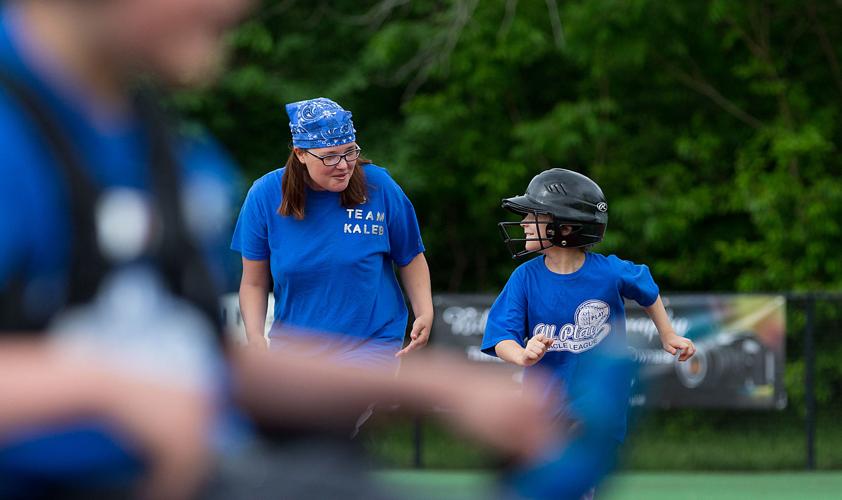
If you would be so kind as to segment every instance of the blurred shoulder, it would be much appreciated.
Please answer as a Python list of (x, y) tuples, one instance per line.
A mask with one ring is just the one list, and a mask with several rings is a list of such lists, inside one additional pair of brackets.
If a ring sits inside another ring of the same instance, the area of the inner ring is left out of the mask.
[(183, 167), (188, 177), (196, 175), (210, 176), (231, 182), (236, 182), (239, 178), (239, 171), (234, 161), (228, 153), (216, 139), (204, 130), (180, 139), (178, 153), (182, 161)]

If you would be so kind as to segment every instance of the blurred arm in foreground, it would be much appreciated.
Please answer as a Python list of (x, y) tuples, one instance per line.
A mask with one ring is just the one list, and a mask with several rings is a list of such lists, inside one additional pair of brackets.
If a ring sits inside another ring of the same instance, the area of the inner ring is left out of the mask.
[(435, 352), (425, 352), (405, 360), (396, 379), (381, 371), (326, 363), (315, 364), (294, 354), (294, 349), (276, 353), (238, 347), (232, 354), (235, 386), (234, 391), (241, 407), (260, 420), (268, 420), (305, 428), (328, 428), (359, 415), (373, 400), (398, 402), (405, 411), (412, 413), (423, 412), (438, 406), (453, 410), (440, 415), (454, 429), (467, 436), (495, 448), (505, 455), (518, 460), (532, 459), (558, 435), (543, 398), (529, 390), (521, 391), (508, 372), (501, 372), (492, 367), (469, 365), (450, 356)]
[[(518, 462), (533, 460), (557, 435), (538, 395), (519, 393), (508, 376), (494, 370), (470, 366), (436, 353), (425, 353), (405, 363), (401, 378), (386, 377), (378, 370), (309, 363), (293, 355), (237, 347), (232, 354), (235, 394), (244, 409), (254, 417), (293, 429), (329, 429), (360, 413), (373, 398), (399, 402), (408, 413), (425, 411), (437, 405), (455, 410), (441, 414), (446, 423), (462, 434), (490, 446)], [(0, 428), (0, 441), (25, 427), (59, 425), (96, 417), (113, 426), (131, 448), (136, 448), (148, 465), (142, 492), (145, 498), (190, 498), (208, 476), (212, 459), (208, 439), (211, 414), (209, 397), (202, 393), (136, 379), (88, 362), (81, 362), (36, 343), (6, 342), (0, 345)]]
[(117, 432), (127, 440), (129, 447), (138, 449), (150, 464), (143, 489), (145, 498), (187, 498), (202, 481), (207, 463), (207, 437), (210, 411), (208, 397), (197, 392), (139, 380), (101, 367), (94, 363), (73, 359), (39, 343), (19, 341), (5, 341), (0, 344), (0, 433), (0, 443), (26, 429), (54, 426), (100, 417), (116, 428)]

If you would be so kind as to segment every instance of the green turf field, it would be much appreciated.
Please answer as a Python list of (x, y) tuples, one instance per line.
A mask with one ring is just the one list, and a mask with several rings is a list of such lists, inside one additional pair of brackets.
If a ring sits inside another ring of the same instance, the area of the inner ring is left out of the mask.
[[(623, 471), (672, 471), (681, 472), (699, 470), (722, 472), (735, 471), (760, 473), (781, 470), (798, 470), (804, 467), (806, 456), (803, 418), (794, 408), (782, 412), (747, 412), (673, 410), (650, 414), (645, 421), (634, 426), (622, 450)], [(432, 418), (426, 418), (423, 425), (422, 462), (425, 468), (439, 470), (479, 470), (493, 468), (495, 461), (492, 453), (449, 431)], [(414, 445), (412, 420), (375, 415), (375, 419), (364, 428), (362, 441), (370, 455), (385, 467), (407, 469), (414, 466)], [(816, 465), (819, 470), (842, 470), (842, 407), (820, 413), (816, 433)]]
[[(787, 499), (810, 500), (842, 498), (842, 472), (819, 472), (811, 473), (789, 472), (761, 473), (695, 473), (677, 472), (661, 473), (635, 472), (620, 474), (612, 478), (598, 490), (598, 500), (629, 500), (633, 499), (658, 500), (728, 500), (761, 499), (768, 500)], [(490, 474), (479, 472), (453, 472), (399, 470), (382, 472), (377, 475), (384, 484), (406, 498), (454, 500), (484, 499), (491, 498), (494, 490), (494, 480)]]

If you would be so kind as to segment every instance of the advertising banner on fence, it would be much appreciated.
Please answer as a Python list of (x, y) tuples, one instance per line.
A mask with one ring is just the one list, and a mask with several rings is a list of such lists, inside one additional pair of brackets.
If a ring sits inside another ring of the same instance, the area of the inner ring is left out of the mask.
[[(695, 357), (688, 362), (677, 363), (672, 356), (661, 349), (657, 331), (643, 309), (633, 303), (627, 303), (627, 332), (630, 354), (640, 363), (639, 378), (634, 384), (631, 404), (667, 408), (681, 407), (763, 409), (782, 408), (787, 404), (783, 384), (786, 299), (780, 295), (732, 295), (706, 294), (665, 296), (664, 302), (673, 325), (678, 333), (693, 340), (698, 349)], [(431, 339), (432, 344), (460, 350), (470, 361), (500, 363), (497, 358), (483, 354), (479, 349), (489, 310), (495, 295), (440, 294), (433, 297), (436, 313)]]

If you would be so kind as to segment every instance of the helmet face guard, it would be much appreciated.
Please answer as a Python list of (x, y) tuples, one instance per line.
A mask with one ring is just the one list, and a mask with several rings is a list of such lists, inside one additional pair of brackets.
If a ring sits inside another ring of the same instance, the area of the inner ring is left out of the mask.
[[(522, 217), (532, 215), (533, 221), (504, 221), (497, 224), (504, 242), (513, 259), (524, 257), (539, 252), (556, 244), (553, 240), (560, 234), (560, 228), (556, 225), (554, 217), (550, 213), (514, 203), (504, 199), (502, 207)], [(516, 228), (521, 232), (523, 225), (534, 224), (536, 237), (529, 238), (525, 237), (515, 237), (509, 232), (509, 228)], [(539, 250), (529, 250), (525, 248), (527, 242), (539, 242)], [(538, 221), (541, 215), (549, 216), (551, 220), (547, 221)], [(542, 236), (541, 225), (547, 226), (543, 233), (547, 236)]]
[[(504, 243), (514, 259), (520, 258), (540, 251), (553, 245), (550, 239), (541, 237), (540, 225), (547, 224), (548, 230), (552, 222), (540, 222), (536, 220), (535, 222), (499, 222), (498, 226)], [(537, 238), (521, 238), (513, 237), (509, 232), (507, 228), (514, 227), (521, 228), (523, 224), (534, 224)], [(526, 242), (534, 241), (539, 242), (540, 250), (528, 250), (525, 248)]]
[[(606, 225), (595, 223), (585, 223), (573, 221), (562, 221), (548, 212), (519, 205), (508, 200), (504, 200), (502, 207), (514, 213), (522, 216), (533, 215), (535, 221), (499, 222), (498, 226), (502, 239), (513, 259), (524, 257), (554, 246), (565, 248), (579, 248), (596, 244), (603, 239)], [(528, 238), (513, 237), (508, 228), (516, 227), (520, 228), (526, 224), (534, 224), (536, 237)], [(531, 241), (539, 242), (539, 250), (527, 250), (524, 245)], [(539, 215), (550, 215), (551, 221), (538, 221)], [(571, 232), (566, 235), (562, 235), (562, 228), (565, 226), (572, 228)], [(543, 237), (540, 229), (540, 225), (546, 225), (546, 237)]]

